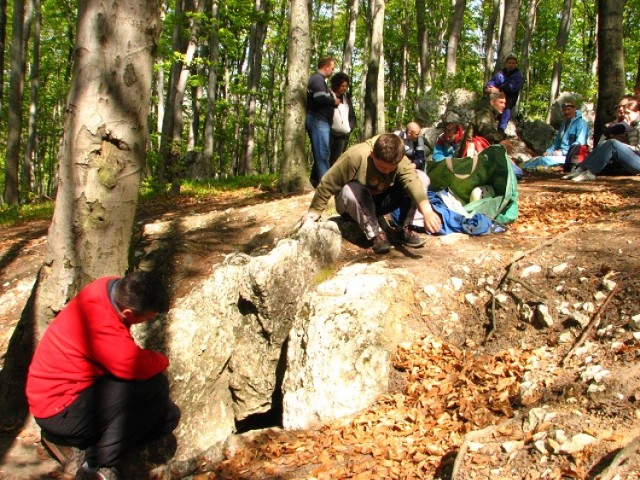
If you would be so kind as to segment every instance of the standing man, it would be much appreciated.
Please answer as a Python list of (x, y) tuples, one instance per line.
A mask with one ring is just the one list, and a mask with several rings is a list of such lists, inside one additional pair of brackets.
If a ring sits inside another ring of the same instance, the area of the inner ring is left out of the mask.
[(333, 73), (335, 66), (335, 60), (331, 56), (319, 59), (317, 70), (310, 78), (307, 85), (307, 104), (306, 127), (311, 143), (314, 160), (310, 180), (313, 186), (317, 186), (323, 176), (330, 169), (330, 134), (335, 108), (339, 105), (339, 101), (327, 86), (326, 79)]
[(135, 447), (173, 431), (179, 422), (180, 410), (169, 398), (169, 385), (164, 373), (170, 361), (160, 352), (140, 348), (129, 333), (132, 325), (147, 321), (168, 310), (169, 302), (167, 291), (158, 276), (145, 272), (135, 272), (122, 277), (105, 277), (90, 283), (59, 313), (47, 329), (36, 349), (28, 374), (26, 392), (30, 410), (43, 432), (43, 440), (84, 449), (84, 462), (76, 474), (76, 479), (96, 479), (117, 480), (122, 478), (119, 468), (123, 455)]
[(506, 98), (506, 105), (504, 110), (498, 127), (501, 132), (504, 132), (511, 116), (511, 111), (515, 106), (519, 97), (519, 93), (523, 85), (523, 78), (517, 67), (517, 57), (513, 52), (507, 55), (505, 62), (505, 67), (496, 74), (485, 86), (485, 93), (489, 94), (503, 92)]
[(440, 217), (432, 208), (426, 196), (428, 178), (424, 172), (417, 171), (410, 161), (404, 154), (404, 145), (400, 138), (393, 134), (383, 134), (349, 148), (331, 168), (321, 181), (317, 188), (308, 211), (302, 218), (302, 222), (317, 221), (325, 209), (330, 198), (335, 195), (336, 209), (339, 214), (348, 216), (355, 221), (370, 241), (374, 252), (380, 254), (389, 252), (390, 244), (378, 221), (378, 217), (400, 208), (400, 219), (395, 235), (395, 240), (404, 245), (416, 248), (423, 246), (425, 241), (408, 228), (412, 221), (417, 208), (424, 217), (425, 228), (432, 233), (438, 232), (442, 225)]
[(425, 160), (425, 151), (424, 138), (421, 134), (421, 126), (416, 122), (409, 122), (407, 125), (405, 130), (398, 130), (393, 133), (401, 138), (404, 144), (404, 153), (415, 165), (417, 169), (424, 170)]

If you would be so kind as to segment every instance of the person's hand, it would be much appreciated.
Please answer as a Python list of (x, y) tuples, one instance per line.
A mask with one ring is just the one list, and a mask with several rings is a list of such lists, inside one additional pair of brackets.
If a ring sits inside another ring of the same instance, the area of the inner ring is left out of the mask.
[(475, 145), (473, 142), (469, 142), (467, 143), (467, 147), (466, 156), (469, 157), (474, 157), (477, 155)]
[(486, 89), (488, 93), (498, 93), (500, 92), (499, 88), (498, 88), (494, 86), (489, 86), (491, 87), (487, 87)]
[(309, 211), (302, 216), (300, 221), (302, 225), (306, 224), (307, 223), (313, 223), (319, 220), (320, 216), (318, 213)]
[(430, 208), (429, 212), (423, 212), (424, 220), (424, 224), (427, 231), (433, 234), (438, 232), (442, 226), (441, 218), (434, 210)]
[(563, 154), (561, 150), (556, 150), (554, 151), (553, 151), (552, 155), (555, 156), (563, 156)]

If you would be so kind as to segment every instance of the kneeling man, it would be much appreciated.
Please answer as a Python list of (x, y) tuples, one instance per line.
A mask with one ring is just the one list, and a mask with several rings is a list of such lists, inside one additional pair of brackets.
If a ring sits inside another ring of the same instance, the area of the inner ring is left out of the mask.
[(332, 195), (336, 195), (336, 210), (342, 215), (347, 215), (357, 223), (368, 239), (372, 241), (374, 252), (381, 254), (390, 251), (390, 244), (385, 233), (380, 227), (377, 217), (391, 212), (400, 207), (400, 221), (395, 233), (395, 240), (407, 246), (416, 248), (424, 245), (424, 241), (408, 228), (417, 209), (424, 217), (425, 228), (433, 234), (441, 229), (441, 219), (431, 206), (426, 195), (428, 178), (424, 172), (418, 172), (413, 164), (404, 154), (404, 145), (401, 139), (393, 134), (382, 134), (350, 148), (341, 156), (322, 179), (317, 188), (308, 211), (302, 218), (302, 222), (318, 220)]
[(168, 380), (162, 372), (168, 367), (168, 358), (160, 352), (139, 348), (129, 332), (133, 324), (145, 322), (168, 310), (169, 302), (167, 291), (157, 275), (144, 272), (135, 272), (122, 277), (101, 278), (87, 285), (56, 317), (46, 330), (35, 352), (28, 374), (26, 392), (30, 410), (43, 432), (43, 439), (84, 450), (86, 460), (76, 475), (76, 479), (122, 479), (118, 467), (124, 454), (135, 447), (174, 430), (180, 418), (180, 410), (169, 398)]

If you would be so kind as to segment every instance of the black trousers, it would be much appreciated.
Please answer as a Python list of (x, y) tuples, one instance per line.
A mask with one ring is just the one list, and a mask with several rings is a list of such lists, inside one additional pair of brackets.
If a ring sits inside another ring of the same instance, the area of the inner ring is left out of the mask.
[(145, 381), (127, 381), (108, 376), (102, 377), (80, 394), (77, 399), (60, 413), (48, 418), (35, 418), (46, 438), (58, 444), (71, 446), (86, 450), (85, 459), (91, 467), (108, 466), (117, 466), (125, 453), (137, 446), (150, 441), (164, 434), (171, 433), (176, 427), (180, 418), (180, 410), (169, 398), (169, 387), (167, 378), (161, 373)]

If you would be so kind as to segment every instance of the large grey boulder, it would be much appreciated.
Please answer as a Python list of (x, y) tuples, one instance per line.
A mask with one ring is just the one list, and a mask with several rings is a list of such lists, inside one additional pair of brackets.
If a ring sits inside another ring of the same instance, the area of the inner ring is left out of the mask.
[(305, 296), (303, 306), (291, 330), (288, 342), (287, 362), (283, 385), (283, 427), (288, 429), (305, 428), (314, 424), (350, 415), (369, 406), (379, 395), (387, 390), (392, 356), (402, 334), (402, 319), (408, 315), (414, 302), (414, 284), (411, 276), (406, 270), (390, 269), (382, 262), (369, 265), (359, 264), (347, 267)]
[(272, 398), (282, 380), (283, 347), (299, 308), (299, 303), (311, 286), (318, 271), (336, 260), (340, 252), (341, 239), (337, 226), (330, 222), (302, 226), (293, 237), (281, 240), (269, 254), (255, 257), (239, 254), (229, 255), (222, 264), (214, 267), (211, 276), (185, 297), (177, 300), (165, 319), (140, 328), (135, 334), (140, 342), (166, 352), (170, 359), (169, 375), (171, 384), (171, 397), (182, 409), (182, 419), (175, 433), (178, 445), (175, 457), (175, 462), (186, 462), (205, 455), (234, 432), (236, 423), (254, 414), (268, 412), (272, 407)]
[(538, 155), (542, 155), (545, 151), (552, 143), (555, 136), (555, 131), (552, 126), (540, 120), (525, 121), (519, 137)]

